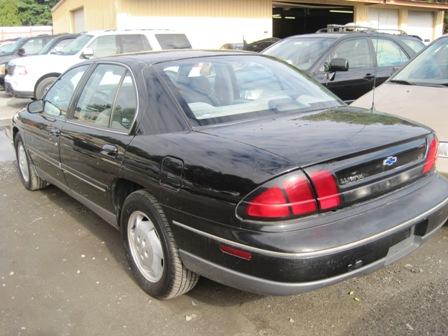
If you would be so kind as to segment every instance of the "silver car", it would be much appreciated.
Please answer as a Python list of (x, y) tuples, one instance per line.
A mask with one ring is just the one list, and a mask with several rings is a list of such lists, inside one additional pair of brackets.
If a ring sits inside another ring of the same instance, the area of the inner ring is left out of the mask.
[(374, 95), (374, 105), (376, 110), (393, 114), (422, 123), (434, 129), (440, 141), (437, 168), (443, 175), (448, 176), (448, 118), (447, 114), (448, 98), (448, 36), (444, 36), (435, 41), (406, 66), (387, 81), (376, 89), (373, 96), (372, 90), (351, 104), (360, 107), (371, 107)]

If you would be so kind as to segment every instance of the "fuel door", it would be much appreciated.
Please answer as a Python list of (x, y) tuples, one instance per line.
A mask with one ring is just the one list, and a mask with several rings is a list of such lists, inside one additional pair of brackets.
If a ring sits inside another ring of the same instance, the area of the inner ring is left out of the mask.
[(169, 186), (176, 189), (180, 189), (182, 187), (183, 179), (184, 162), (181, 159), (169, 156), (167, 156), (162, 160), (161, 175), (161, 183)]

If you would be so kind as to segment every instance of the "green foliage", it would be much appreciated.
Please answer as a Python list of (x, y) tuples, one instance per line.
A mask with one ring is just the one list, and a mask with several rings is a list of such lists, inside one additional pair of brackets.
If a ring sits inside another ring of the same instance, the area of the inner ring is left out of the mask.
[(16, 26), (21, 25), (21, 22), (18, 15), (18, 11), (17, 0), (0, 0), (0, 26)]
[(26, 26), (33, 25), (51, 25), (52, 21), (51, 8), (59, 1), (57, 0), (0, 0), (0, 26), (13, 26), (22, 25)]

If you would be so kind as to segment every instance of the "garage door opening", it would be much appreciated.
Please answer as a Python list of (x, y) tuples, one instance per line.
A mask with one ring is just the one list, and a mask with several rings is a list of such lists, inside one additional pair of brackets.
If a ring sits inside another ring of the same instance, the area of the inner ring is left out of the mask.
[(354, 12), (353, 7), (349, 6), (322, 5), (302, 4), (286, 2), (274, 2), (273, 7), (273, 36), (283, 38), (294, 35), (309, 33), (315, 33), (318, 29), (326, 27), (329, 24), (346, 24), (354, 21)]

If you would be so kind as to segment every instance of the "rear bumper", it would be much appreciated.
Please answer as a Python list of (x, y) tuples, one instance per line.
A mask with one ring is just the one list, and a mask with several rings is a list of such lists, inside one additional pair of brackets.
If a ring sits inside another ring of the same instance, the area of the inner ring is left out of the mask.
[[(277, 232), (232, 232), (233, 239), (226, 238), (174, 221), (173, 229), (180, 248), (180, 255), (186, 267), (201, 275), (229, 286), (260, 294), (287, 295), (311, 290), (330, 285), (349, 278), (363, 275), (379, 269), (409, 254), (420, 246), (445, 223), (448, 217), (448, 182), (439, 175), (433, 175), (414, 185), (415, 191), (407, 194), (402, 190), (394, 195), (395, 202), (385, 199), (382, 207), (370, 207), (363, 204), (364, 210), (355, 215), (323, 225), (300, 230)], [(253, 258), (249, 261), (224, 254), (219, 250), (221, 244), (251, 252)], [(269, 249), (259, 244), (261, 235), (265, 241), (275, 241), (278, 245), (276, 250), (272, 245)], [(295, 244), (296, 248), (285, 251), (280, 249)], [(334, 245), (329, 242), (345, 240), (345, 243)], [(366, 236), (364, 232), (373, 232), (378, 228), (377, 232)], [(361, 226), (366, 230), (358, 230)], [(312, 233), (314, 240), (309, 238)]]

